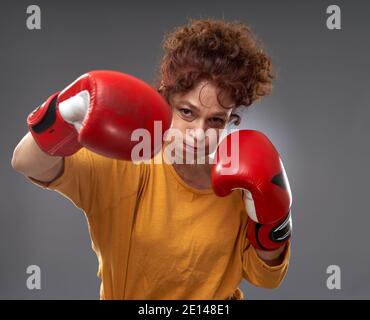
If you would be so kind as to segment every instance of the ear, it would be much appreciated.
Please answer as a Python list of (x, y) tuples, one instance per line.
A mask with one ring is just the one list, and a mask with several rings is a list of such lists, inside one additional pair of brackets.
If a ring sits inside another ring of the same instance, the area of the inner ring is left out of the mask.
[(247, 123), (247, 113), (249, 109), (247, 106), (245, 106), (241, 105), (241, 106), (234, 107), (234, 108), (230, 116), (230, 120), (228, 124), (227, 125), (227, 130), (230, 132), (236, 130), (241, 130), (246, 129), (248, 128)]
[(165, 87), (165, 85), (163, 79), (160, 83), (159, 88), (156, 90), (159, 92), (163, 91)]
[(237, 126), (240, 124), (241, 118), (239, 115), (232, 113), (231, 112), (229, 119), (228, 124), (233, 124)]

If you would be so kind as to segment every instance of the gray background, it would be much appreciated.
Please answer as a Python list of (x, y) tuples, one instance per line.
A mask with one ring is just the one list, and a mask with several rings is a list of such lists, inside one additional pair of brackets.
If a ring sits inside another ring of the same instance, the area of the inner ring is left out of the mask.
[[(334, 1), (342, 10), (342, 30), (331, 31), (326, 28), (326, 9), (333, 1), (196, 1), (172, 2), (156, 1), (2, 1), (0, 5), (0, 82), (1, 94), (0, 125), (1, 161), (0, 198), (0, 299), (98, 299), (97, 260), (92, 250), (85, 219), (82, 213), (59, 194), (36, 187), (12, 170), (10, 163), (13, 149), (26, 132), (25, 117), (51, 93), (62, 88), (81, 74), (92, 69), (117, 69), (151, 82), (154, 78), (161, 55), (160, 46), (164, 33), (177, 25), (185, 23), (187, 18), (215, 17), (242, 21), (250, 25), (258, 37), (263, 41), (279, 72), (272, 95), (264, 99), (250, 110), (250, 127), (265, 132), (279, 149), (289, 176), (294, 197), (293, 212), (294, 224), (291, 262), (287, 276), (279, 289), (271, 290), (256, 288), (244, 281), (241, 286), (248, 299), (370, 299), (370, 253), (368, 239), (370, 219), (369, 204), (370, 156), (369, 143), (370, 94), (369, 57), (370, 1)], [(31, 4), (38, 4), (42, 11), (42, 31), (29, 31), (26, 27), (26, 7)], [(30, 291), (26, 287), (26, 267), (33, 263), (42, 268), (42, 289)], [(328, 290), (326, 286), (326, 268), (331, 264), (339, 265), (342, 272), (342, 290)]]

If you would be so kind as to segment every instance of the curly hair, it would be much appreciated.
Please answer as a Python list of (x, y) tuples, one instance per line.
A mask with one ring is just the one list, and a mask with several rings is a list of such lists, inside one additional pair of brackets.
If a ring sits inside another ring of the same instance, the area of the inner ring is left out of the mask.
[[(175, 28), (172, 32), (166, 34), (163, 43), (164, 54), (160, 66), (159, 79), (157, 79), (157, 89), (168, 102), (174, 93), (184, 93), (192, 89), (195, 84), (202, 80), (212, 81), (221, 92), (229, 93), (236, 106), (249, 106), (256, 100), (263, 96), (270, 94), (272, 89), (272, 80), (276, 77), (273, 71), (271, 59), (265, 54), (261, 44), (253, 35), (250, 28), (243, 23), (212, 19), (202, 19), (198, 20), (190, 19), (187, 25)], [(218, 101), (220, 101), (218, 93)]]

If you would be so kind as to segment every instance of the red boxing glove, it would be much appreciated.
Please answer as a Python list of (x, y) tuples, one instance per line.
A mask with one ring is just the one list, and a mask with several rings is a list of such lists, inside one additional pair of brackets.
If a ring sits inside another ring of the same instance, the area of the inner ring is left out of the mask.
[[(83, 146), (97, 153), (113, 158), (131, 160), (131, 151), (137, 143), (130, 138), (135, 129), (146, 129), (150, 135), (150, 157), (154, 156), (160, 149), (162, 145), (163, 133), (169, 128), (171, 121), (171, 108), (160, 94), (144, 82), (129, 75), (114, 71), (101, 71), (89, 72), (81, 76), (61, 92), (53, 95), (43, 104), (30, 114), (27, 119), (29, 129), (40, 148), (49, 155), (58, 156), (67, 156), (76, 152)], [(159, 140), (154, 133), (155, 121), (159, 121), (161, 125), (161, 136)]]
[[(249, 218), (247, 234), (251, 244), (255, 247), (264, 250), (275, 250), (285, 244), (291, 236), (291, 217), (290, 213), (292, 198), (289, 183), (284, 167), (277, 151), (273, 145), (265, 135), (257, 131), (251, 130), (241, 130), (230, 134), (219, 144), (216, 155), (216, 159), (211, 171), (212, 185), (216, 195), (225, 196), (231, 193), (233, 189), (243, 189), (244, 201)], [(236, 153), (229, 155), (231, 143), (237, 143)], [(230, 171), (230, 160), (234, 157), (232, 167)]]

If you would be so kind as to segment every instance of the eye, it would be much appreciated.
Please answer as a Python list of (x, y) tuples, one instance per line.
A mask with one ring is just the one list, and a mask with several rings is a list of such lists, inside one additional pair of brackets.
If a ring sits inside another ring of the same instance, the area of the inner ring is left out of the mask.
[(215, 117), (211, 118), (209, 120), (212, 126), (215, 126), (220, 127), (225, 125), (225, 120), (221, 118)]
[(186, 117), (189, 117), (193, 115), (192, 111), (190, 109), (180, 108), (179, 110), (182, 115)]

